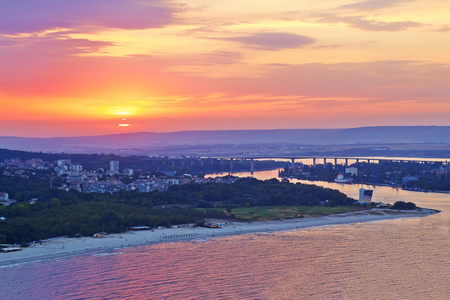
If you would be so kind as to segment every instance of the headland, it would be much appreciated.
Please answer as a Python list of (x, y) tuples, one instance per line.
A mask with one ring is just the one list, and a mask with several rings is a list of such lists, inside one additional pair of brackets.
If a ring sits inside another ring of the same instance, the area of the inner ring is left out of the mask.
[(74, 238), (63, 237), (48, 239), (37, 243), (33, 243), (30, 247), (24, 248), (20, 251), (5, 253), (0, 253), (0, 266), (11, 266), (24, 263), (52, 259), (61, 258), (93, 252), (97, 252), (166, 242), (176, 242), (202, 240), (218, 237), (252, 233), (271, 232), (300, 229), (319, 226), (337, 225), (407, 218), (426, 217), (439, 211), (429, 209), (420, 209), (408, 211), (401, 211), (386, 209), (373, 209), (361, 211), (325, 216), (305, 218), (250, 222), (235, 222), (215, 221), (222, 226), (217, 228), (193, 227), (193, 224), (181, 225), (175, 227), (141, 231), (129, 231), (125, 233), (110, 234), (103, 238), (86, 237)]

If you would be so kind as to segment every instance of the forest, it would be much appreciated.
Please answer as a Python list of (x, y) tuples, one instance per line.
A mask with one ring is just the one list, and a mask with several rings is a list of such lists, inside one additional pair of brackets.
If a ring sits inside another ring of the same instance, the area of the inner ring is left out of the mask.
[[(275, 179), (263, 181), (252, 178), (241, 178), (231, 184), (218, 183), (173, 185), (166, 192), (153, 191), (149, 193), (127, 192), (123, 191), (115, 194), (87, 194), (71, 190), (67, 192), (53, 188), (44, 188), (45, 184), (36, 180), (36, 186), (31, 187), (39, 190), (38, 200), (35, 204), (31, 204), (27, 201), (19, 202), (8, 206), (0, 204), (0, 216), (7, 219), (0, 222), (0, 244), (7, 243), (22, 243), (60, 236), (73, 236), (77, 235), (88, 236), (100, 231), (112, 232), (124, 232), (129, 226), (144, 225), (152, 227), (159, 226), (169, 226), (179, 224), (194, 223), (205, 218), (232, 218), (234, 214), (226, 214), (236, 208), (244, 207), (284, 205), (295, 206), (328, 206), (332, 207), (353, 205), (355, 201), (339, 191), (311, 185), (296, 183), (281, 182)], [(20, 185), (26, 190), (31, 188), (24, 182), (16, 181), (7, 183)], [(216, 208), (225, 208), (220, 211)]]

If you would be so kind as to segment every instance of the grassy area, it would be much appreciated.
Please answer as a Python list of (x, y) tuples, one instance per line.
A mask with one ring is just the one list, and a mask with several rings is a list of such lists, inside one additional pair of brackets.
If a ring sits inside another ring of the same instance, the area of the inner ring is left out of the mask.
[(349, 212), (358, 211), (362, 208), (353, 206), (331, 207), (327, 207), (317, 206), (313, 207), (307, 206), (274, 206), (272, 207), (257, 207), (241, 208), (233, 209), (231, 213), (235, 215), (236, 219), (244, 220), (248, 221), (267, 220), (296, 218), (307, 217), (322, 216), (332, 214), (337, 214)]
[[(236, 208), (232, 210), (231, 214), (234, 214), (236, 219), (240, 220), (249, 221), (276, 220), (281, 218), (285, 219), (306, 217), (323, 216), (331, 214), (337, 214), (358, 211), (364, 209), (360, 207), (350, 206), (330, 207), (316, 206), (312, 207), (308, 206), (254, 206), (256, 207), (240, 208)], [(226, 210), (222, 208), (212, 208), (215, 210)]]

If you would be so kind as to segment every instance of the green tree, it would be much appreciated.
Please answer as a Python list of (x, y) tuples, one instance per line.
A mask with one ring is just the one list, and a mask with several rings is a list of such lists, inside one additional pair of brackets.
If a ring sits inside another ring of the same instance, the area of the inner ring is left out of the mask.
[(57, 198), (51, 198), (50, 201), (50, 206), (53, 207), (57, 207), (61, 206), (61, 203), (59, 199)]
[(113, 210), (108, 210), (104, 211), (101, 215), (100, 221), (100, 225), (104, 226), (110, 229), (110, 231), (114, 231), (118, 229), (119, 228), (121, 224), (121, 220), (117, 213)]
[(6, 236), (0, 233), (0, 244), (6, 244), (7, 242)]

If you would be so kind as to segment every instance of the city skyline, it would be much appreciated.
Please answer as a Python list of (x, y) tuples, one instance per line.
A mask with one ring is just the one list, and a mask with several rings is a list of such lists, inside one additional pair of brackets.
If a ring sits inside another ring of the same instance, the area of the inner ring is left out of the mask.
[(0, 94), (3, 114), (0, 123), (0, 136), (50, 137), (55, 136), (79, 136), (149, 131), (160, 132), (199, 130), (306, 128), (348, 128), (370, 126), (450, 125), (449, 77), (450, 73), (448, 8), (444, 0), (318, 1), (314, 0), (254, 1), (223, 1), (177, 0), (129, 1), (119, 0), (75, 1), (33, 0), (11, 1), (0, 0)]

